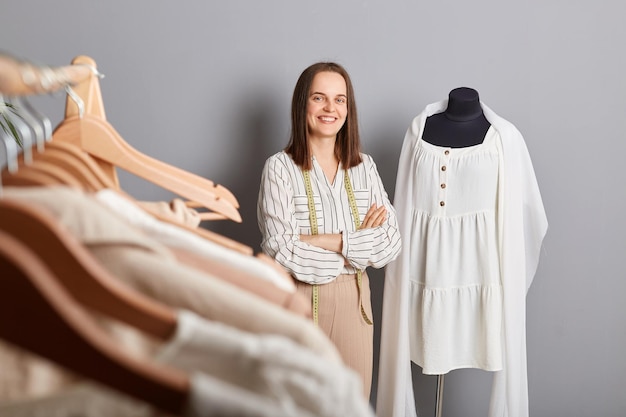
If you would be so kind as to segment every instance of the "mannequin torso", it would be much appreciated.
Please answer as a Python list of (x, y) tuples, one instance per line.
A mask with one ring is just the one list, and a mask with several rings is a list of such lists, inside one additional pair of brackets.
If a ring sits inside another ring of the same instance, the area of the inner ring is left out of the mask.
[(449, 94), (448, 106), (444, 112), (432, 115), (427, 118), (422, 137), (425, 141), (438, 146), (457, 148), (472, 146), (482, 143), (490, 125), (483, 113), (480, 103), (478, 92), (472, 88), (460, 87), (452, 90)]

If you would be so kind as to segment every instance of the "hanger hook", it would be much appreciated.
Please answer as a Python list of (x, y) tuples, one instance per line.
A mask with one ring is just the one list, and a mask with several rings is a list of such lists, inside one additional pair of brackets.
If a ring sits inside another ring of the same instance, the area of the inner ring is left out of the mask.
[(22, 96), (17, 98), (23, 110), (25, 118), (32, 127), (35, 135), (37, 150), (41, 152), (43, 151), (45, 142), (51, 140), (52, 132), (52, 126), (49, 118), (35, 109), (31, 104), (26, 97)]
[(99, 72), (97, 68), (94, 65), (85, 63), (84, 63), (75, 64), (75, 65), (84, 66), (88, 68), (92, 71), (93, 75), (100, 79), (104, 78), (105, 76), (103, 73)]
[[(79, 113), (79, 118), (83, 117), (85, 110), (84, 102), (81, 97), (76, 94), (72, 89), (69, 83), (66, 83), (64, 88), (66, 92), (70, 97), (74, 101), (78, 107)], [(91, 70), (94, 76), (101, 79), (105, 77), (105, 75), (99, 72), (96, 67), (90, 64), (84, 63), (74, 64), (86, 67)]]
[(34, 140), (34, 136), (37, 136), (36, 122), (24, 107), (20, 96), (14, 96), (16, 97), (11, 97), (9, 102), (12, 105), (11, 112), (6, 112), (4, 116), (5, 121), (10, 120), (15, 130), (21, 139), (21, 143), (20, 145), (24, 157), (24, 161), (27, 165), (32, 163), (32, 147)]
[(69, 84), (65, 84), (65, 90), (71, 99), (75, 102), (78, 107), (79, 113), (79, 118), (83, 119), (82, 118), (84, 114), (85, 108), (84, 103), (81, 97), (79, 96), (74, 92)]
[(32, 160), (32, 144), (35, 143), (38, 152), (44, 152), (44, 144), (48, 139), (48, 131), (51, 130), (51, 123), (49, 119), (37, 111), (30, 103), (25, 96), (17, 96), (12, 98), (12, 99), (20, 111), (19, 114), (23, 120), (28, 126), (32, 132), (32, 136), (35, 140), (31, 140), (29, 144), (24, 143), (23, 150), (25, 164), (30, 164)]

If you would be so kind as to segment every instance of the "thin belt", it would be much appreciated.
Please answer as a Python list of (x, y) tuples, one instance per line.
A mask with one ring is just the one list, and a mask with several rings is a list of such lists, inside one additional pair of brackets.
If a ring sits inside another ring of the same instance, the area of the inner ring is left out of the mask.
[[(310, 225), (312, 235), (318, 235), (318, 228), (316, 212), (313, 197), (310, 175), (308, 170), (303, 170), (303, 174), (308, 203)], [(355, 230), (358, 230), (361, 224), (355, 197), (348, 174), (348, 170), (344, 170), (344, 184), (347, 192), (350, 205), (355, 226)], [(362, 270), (357, 269), (356, 278), (359, 300), (359, 305), (362, 317), (367, 324), (372, 325), (372, 321), (368, 316), (363, 306), (362, 297)], [(319, 295), (319, 284), (312, 284), (312, 306), (313, 320), (314, 324), (318, 325)]]

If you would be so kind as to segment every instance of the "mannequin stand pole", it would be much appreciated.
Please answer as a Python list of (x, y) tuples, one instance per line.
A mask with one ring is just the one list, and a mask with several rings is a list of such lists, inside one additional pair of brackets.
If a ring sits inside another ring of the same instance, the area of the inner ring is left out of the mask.
[(442, 415), (443, 400), (444, 380), (444, 375), (438, 375), (437, 380), (437, 389), (436, 400), (435, 417), (441, 417)]

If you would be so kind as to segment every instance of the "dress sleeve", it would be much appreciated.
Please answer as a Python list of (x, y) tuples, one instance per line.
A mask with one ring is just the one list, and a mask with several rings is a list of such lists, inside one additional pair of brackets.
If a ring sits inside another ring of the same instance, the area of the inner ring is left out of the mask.
[(364, 269), (369, 266), (376, 268), (382, 268), (397, 257), (401, 249), (401, 240), (395, 210), (390, 202), (374, 162), (370, 156), (364, 155), (364, 165), (370, 193), (370, 204), (375, 202), (378, 206), (383, 205), (387, 208), (387, 218), (381, 226), (354, 231), (349, 231), (342, 234), (343, 244), (342, 253), (351, 265), (359, 269)]
[(261, 245), (263, 251), (272, 257), (292, 274), (298, 280), (313, 284), (321, 284), (329, 282), (336, 278), (341, 272), (345, 261), (341, 254), (330, 251), (311, 245), (300, 240), (300, 233), (294, 213), (293, 188), (287, 166), (278, 158), (271, 158), (266, 161), (263, 171), (259, 195), (257, 213), (259, 227), (263, 237)]

